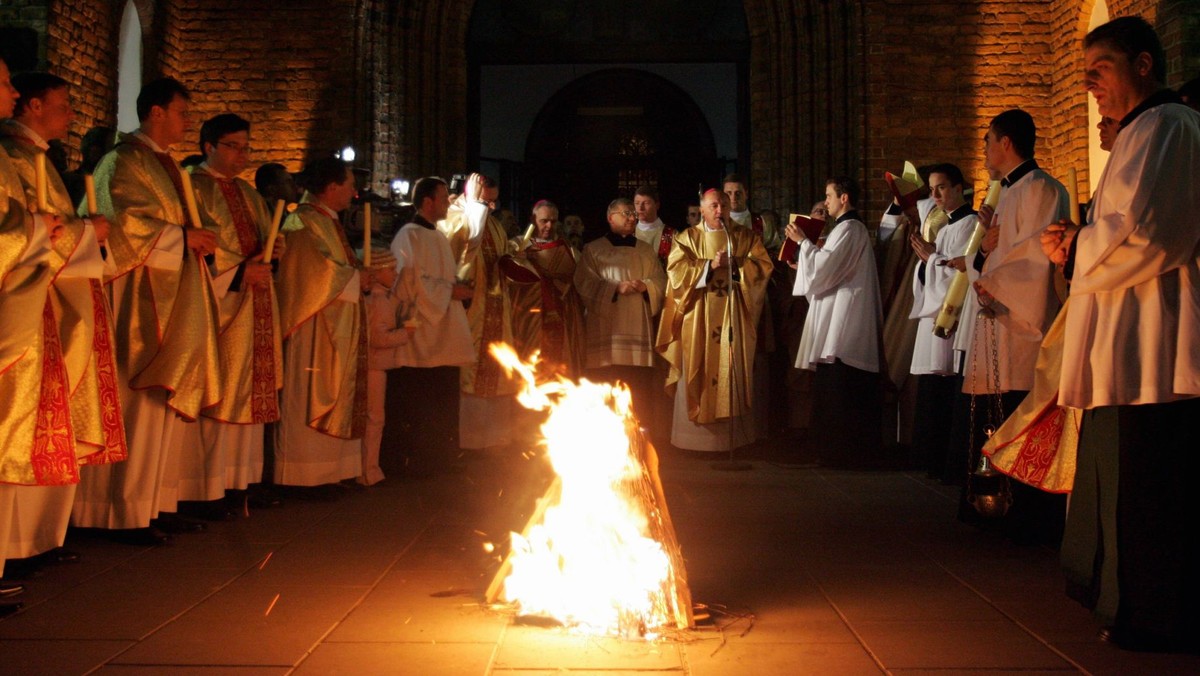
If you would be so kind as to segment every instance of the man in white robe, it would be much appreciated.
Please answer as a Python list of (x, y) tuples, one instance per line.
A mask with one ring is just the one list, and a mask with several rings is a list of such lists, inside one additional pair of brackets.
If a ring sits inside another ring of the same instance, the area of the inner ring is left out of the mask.
[(390, 472), (394, 469), (387, 464), (394, 456), (403, 455), (408, 459), (403, 468), (394, 468), (397, 473), (417, 474), (445, 466), (458, 452), (459, 408), (459, 367), (473, 364), (476, 355), (463, 302), (474, 295), (471, 287), (457, 281), (457, 264), (448, 241), (434, 225), (445, 218), (450, 203), (447, 184), (439, 177), (426, 177), (415, 183), (412, 199), (418, 213), (398, 231), (391, 243), (391, 250), (396, 260), (398, 276), (393, 292), (411, 335), (409, 341), (394, 347), (393, 370), (389, 371), (387, 401), (393, 414), (386, 417), (384, 437), (384, 470)]
[[(973, 468), (984, 440), (982, 430), (985, 425), (999, 425), (1003, 420), (988, 420), (989, 398), (999, 396), (1004, 413), (1012, 412), (1033, 386), (1036, 361), (1044, 331), (1049, 328), (1060, 306), (1053, 284), (1053, 270), (1042, 253), (1039, 236), (1044, 226), (1068, 214), (1068, 198), (1064, 186), (1039, 167), (1033, 153), (1038, 135), (1032, 117), (1025, 111), (1013, 108), (994, 117), (985, 136), (985, 164), (993, 180), (1001, 180), (1000, 199), (994, 211), (984, 204), (978, 218), (989, 227), (976, 260), (963, 262), (981, 271), (964, 306), (960, 321), (973, 325), (963, 364), (964, 394), (976, 396), (976, 429), (971, 431), (969, 467)], [(1065, 497), (1042, 492), (1014, 481), (1012, 507), (998, 526), (1018, 543), (1058, 545), (1065, 512)], [(964, 506), (959, 515), (969, 520), (974, 517)]]
[(978, 220), (975, 212), (963, 197), (964, 178), (960, 169), (952, 164), (939, 164), (931, 168), (928, 179), (933, 202), (948, 215), (948, 223), (939, 229), (933, 242), (928, 242), (916, 232), (909, 235), (909, 242), (919, 261), (912, 278), (912, 309), (908, 317), (918, 320), (909, 372), (916, 376), (916, 403), (913, 427), (913, 444), (931, 476), (942, 476), (948, 450), (955, 397), (960, 384), (956, 376), (951, 339), (936, 336), (933, 331), (935, 322), (957, 271), (950, 263), (961, 256)]
[[(653, 247), (635, 236), (637, 215), (630, 200), (621, 198), (609, 203), (607, 215), (611, 231), (584, 246), (575, 275), (575, 286), (585, 306), (585, 322), (586, 376), (592, 380), (609, 382), (622, 381), (631, 387), (634, 407), (640, 420), (648, 422), (653, 419), (649, 402), (663, 394), (654, 391), (660, 384), (653, 382), (655, 360), (654, 343), (657, 317), (661, 311), (666, 287), (666, 275)], [(652, 436), (664, 434), (666, 430), (652, 429)]]
[(1070, 593), (1109, 627), (1101, 636), (1129, 649), (1196, 651), (1200, 648), (1200, 585), (1197, 581), (1200, 557), (1194, 538), (1200, 514), (1192, 483), (1200, 468), (1193, 429), (1200, 416), (1200, 147), (1200, 116), (1162, 86), (1165, 67), (1163, 48), (1150, 25), (1138, 17), (1124, 17), (1094, 29), (1085, 40), (1085, 81), (1103, 115), (1120, 121), (1120, 131), (1095, 192), (1094, 203), (1082, 227), (1063, 221), (1049, 227), (1042, 237), (1043, 248), (1070, 279), (1058, 404), (1083, 409), (1076, 475), (1061, 555)]
[(816, 372), (813, 387), (813, 411), (809, 437), (823, 465), (838, 467), (864, 467), (881, 461), (880, 325), (882, 312), (875, 260), (869, 235), (855, 207), (860, 192), (857, 182), (847, 176), (828, 179), (825, 200), (828, 216), (835, 224), (820, 249), (794, 225), (787, 226), (786, 235), (799, 244), (793, 295), (806, 295), (809, 305), (795, 366)]

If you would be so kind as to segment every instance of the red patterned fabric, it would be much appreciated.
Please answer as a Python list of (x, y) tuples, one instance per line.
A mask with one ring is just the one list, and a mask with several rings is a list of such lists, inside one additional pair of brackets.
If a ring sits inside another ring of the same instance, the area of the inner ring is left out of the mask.
[[(253, 335), (251, 407), (252, 423), (267, 423), (279, 420), (278, 400), (275, 387), (277, 381), (275, 367), (273, 308), (270, 293), (254, 288), (246, 288), (244, 292), (250, 294), (253, 305)], [(242, 254), (248, 258), (260, 254), (262, 245), (259, 239), (259, 234), (243, 196), (235, 181), (228, 179), (217, 179), (217, 183), (230, 209)], [(347, 245), (342, 234), (343, 246)], [(352, 251), (347, 254), (353, 260)]]
[(110, 332), (107, 302), (101, 281), (91, 279), (91, 286), (94, 314), (93, 352), (96, 356), (96, 374), (101, 406), (101, 424), (104, 436), (103, 450), (80, 459), (80, 464), (109, 464), (127, 459), (128, 451), (118, 387), (116, 366), (113, 357), (113, 338)]
[(658, 251), (659, 258), (665, 260), (669, 256), (675, 235), (675, 230), (669, 227), (664, 226), (660, 240)]
[(57, 324), (51, 304), (46, 302), (43, 311), (43, 339), (42, 376), (31, 460), (35, 484), (43, 486), (71, 485), (79, 482), (78, 466), (75, 454), (74, 434), (70, 419), (69, 390), (68, 378), (57, 331)]

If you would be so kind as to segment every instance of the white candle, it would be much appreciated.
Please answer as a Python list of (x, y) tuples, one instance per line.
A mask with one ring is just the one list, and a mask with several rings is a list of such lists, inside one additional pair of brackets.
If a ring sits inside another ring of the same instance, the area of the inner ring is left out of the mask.
[(994, 181), (989, 182), (988, 190), (985, 197), (984, 204), (994, 209), (998, 203), (1001, 186), (1000, 181)]
[(201, 228), (201, 223), (197, 206), (194, 192), (189, 172), (185, 169), (181, 169), (181, 174), (186, 210), (192, 227)]
[(281, 223), (283, 213), (285, 206), (285, 200), (279, 199), (276, 203), (268, 236), (266, 241), (263, 258), (263, 262), (268, 263), (272, 260), (274, 246)]
[(93, 174), (85, 174), (84, 176), (86, 195), (86, 204), (89, 215), (94, 215), (98, 213), (96, 192)]
[(1080, 225), (1080, 213), (1078, 193), (1078, 183), (1077, 172), (1074, 167), (1068, 168), (1067, 184), (1066, 186), (1068, 194), (1070, 219), (1073, 224)]
[(371, 242), (372, 238), (371, 229), (371, 207), (370, 203), (364, 203), (364, 209), (363, 232), (363, 250), (362, 263), (364, 268), (371, 266)]
[(35, 155), (36, 189), (36, 199), (38, 212), (43, 213), (49, 213), (48, 194), (48, 189), (46, 161), (46, 156), (44, 152)]

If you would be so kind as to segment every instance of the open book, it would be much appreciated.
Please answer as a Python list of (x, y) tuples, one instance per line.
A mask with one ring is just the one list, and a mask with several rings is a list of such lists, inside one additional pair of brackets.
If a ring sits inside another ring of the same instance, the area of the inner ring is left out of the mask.
[[(789, 214), (789, 223), (796, 225), (808, 240), (816, 243), (825, 225), (825, 221), (800, 214)], [(785, 262), (791, 262), (796, 260), (798, 248), (798, 244), (793, 240), (785, 238), (783, 245), (780, 250), (778, 260)]]

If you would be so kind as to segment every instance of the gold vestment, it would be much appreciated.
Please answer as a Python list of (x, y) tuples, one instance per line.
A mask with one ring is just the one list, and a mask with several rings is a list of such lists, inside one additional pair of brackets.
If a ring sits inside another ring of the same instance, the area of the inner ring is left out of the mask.
[(344, 439), (362, 438), (366, 423), (366, 380), (367, 354), (365, 307), (360, 296), (356, 303), (338, 299), (356, 272), (358, 261), (340, 225), (306, 195), (297, 210), (288, 216), (288, 248), (280, 261), (277, 290), (282, 334), (285, 341), (309, 321), (319, 322), (308, 368), (304, 373), (285, 372), (284, 378), (305, 378), (308, 403), (304, 418), (309, 427), (325, 434)]
[(7, 153), (0, 151), (0, 482), (23, 485), (65, 485), (79, 482), (74, 437), (70, 424), (69, 388), (52, 309), (47, 301), (48, 286), (54, 273), (47, 252), (30, 249), (42, 246), (44, 234), (35, 232), (35, 220), (27, 209), (22, 184)]
[(185, 247), (178, 270), (150, 260), (159, 239), (170, 230), (183, 227), (188, 221), (178, 182), (181, 169), (167, 154), (159, 155), (133, 136), (125, 135), (114, 149), (104, 156), (94, 172), (99, 212), (108, 218), (113, 226), (107, 244), (117, 269), (115, 277), (129, 276), (128, 282), (113, 288), (118, 361), (131, 389), (140, 390), (159, 388), (167, 391), (167, 405), (186, 419), (194, 421), (202, 409), (218, 403), (220, 395), (220, 377), (216, 335), (217, 310), (207, 263)]
[[(76, 452), (81, 464), (101, 464), (124, 460), (128, 455), (119, 391), (111, 308), (101, 278), (59, 275), (52, 281), (48, 297), (56, 322), (70, 389), (71, 424), (77, 441)], [(76, 253), (84, 236), (85, 225), (83, 219), (78, 217), (62, 178), (54, 167), (47, 161), (47, 191), (49, 211), (62, 219), (67, 234), (54, 243), (51, 254), (51, 266), (57, 275)], [(36, 156), (44, 152), (15, 126), (6, 125), (0, 135), (0, 143), (11, 157), (24, 189), (27, 203), (36, 202)]]
[[(677, 233), (667, 266), (668, 287), (655, 347), (670, 365), (666, 389), (673, 397), (680, 378), (685, 382), (689, 420), (701, 425), (743, 415), (752, 408), (752, 378), (756, 340), (756, 330), (773, 264), (761, 238), (748, 228), (731, 224), (726, 230), (707, 231), (703, 223)], [(705, 285), (697, 288), (717, 253), (726, 249), (731, 246), (736, 275), (732, 277), (728, 269), (713, 272)], [(731, 378), (735, 378), (740, 391), (736, 401), (731, 401)], [(686, 363), (687, 373), (681, 371)]]
[(498, 362), (488, 354), (488, 346), (495, 341), (513, 345), (511, 305), (499, 267), (500, 260), (507, 250), (507, 237), (504, 229), (497, 220), (489, 215), (484, 216), (482, 230), (476, 238), (472, 238), (468, 216), (459, 203), (455, 203), (437, 227), (449, 240), (452, 254), (458, 266), (457, 280), (471, 285), (474, 293), (467, 308), (467, 317), (477, 355), (475, 362), (460, 369), (460, 385), (462, 392), (482, 397), (491, 397), (516, 394), (518, 384), (506, 376)]
[(583, 370), (584, 356), (583, 302), (573, 285), (578, 253), (562, 238), (549, 242), (517, 242), (518, 252), (514, 259), (524, 264), (522, 268), (536, 275), (536, 279), (521, 275), (506, 277), (512, 309), (512, 329), (518, 353), (526, 360), (534, 351), (540, 351), (539, 372), (543, 375), (561, 374), (576, 379)]
[[(221, 422), (258, 425), (279, 420), (278, 391), (283, 386), (282, 345), (278, 308), (273, 280), (266, 288), (255, 288), (242, 281), (239, 289), (233, 289), (218, 301), (219, 320), (218, 341), (222, 379), (222, 393), (220, 404), (204, 410), (203, 415)], [(271, 215), (265, 202), (255, 189), (244, 180), (219, 177), (202, 166), (191, 172), (202, 225), (218, 234), (218, 248), (215, 255), (215, 275), (233, 274), (240, 282), (240, 272), (233, 272), (243, 261), (260, 256), (271, 224)]]

